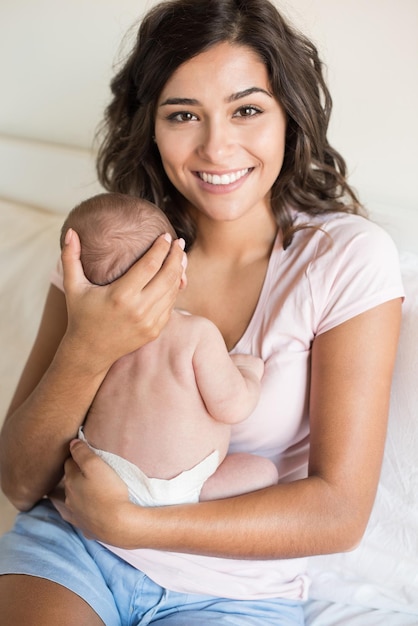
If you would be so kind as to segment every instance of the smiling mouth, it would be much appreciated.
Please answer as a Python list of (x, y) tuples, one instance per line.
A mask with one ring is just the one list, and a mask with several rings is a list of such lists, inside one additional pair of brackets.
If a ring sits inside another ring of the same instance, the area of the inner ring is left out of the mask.
[(205, 172), (198, 172), (199, 178), (205, 182), (214, 185), (229, 185), (237, 181), (243, 177), (249, 172), (251, 168), (246, 168), (227, 174), (222, 174), (220, 175), (216, 174), (212, 174)]

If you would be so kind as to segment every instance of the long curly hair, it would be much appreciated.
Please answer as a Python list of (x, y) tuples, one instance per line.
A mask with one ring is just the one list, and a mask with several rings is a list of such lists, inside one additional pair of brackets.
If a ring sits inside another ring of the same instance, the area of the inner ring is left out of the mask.
[(97, 162), (99, 180), (106, 189), (143, 197), (155, 203), (165, 211), (177, 232), (191, 246), (195, 237), (194, 225), (185, 207), (184, 199), (170, 182), (164, 170), (157, 147), (153, 139), (156, 103), (165, 84), (179, 66), (196, 55), (222, 42), (249, 47), (256, 52), (266, 66), (272, 91), (286, 112), (287, 118), (285, 154), (282, 169), (271, 190), (271, 204), (278, 226), (282, 229), (284, 248), (290, 244), (296, 230), (292, 208), (310, 215), (333, 211), (361, 213), (362, 209), (354, 191), (346, 181), (346, 164), (343, 158), (328, 142), (327, 133), (332, 106), (332, 100), (323, 75), (323, 65), (314, 44), (290, 25), (269, 0), (167, 0), (151, 9), (141, 22), (133, 48), (111, 82), (112, 97), (99, 132), (101, 139)]

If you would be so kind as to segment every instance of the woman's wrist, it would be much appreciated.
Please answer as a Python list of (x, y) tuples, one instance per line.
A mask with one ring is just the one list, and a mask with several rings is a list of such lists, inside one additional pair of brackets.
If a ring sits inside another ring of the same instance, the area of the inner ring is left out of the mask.
[(79, 337), (74, 334), (67, 332), (63, 337), (60, 345), (57, 350), (52, 364), (67, 369), (71, 369), (76, 377), (84, 378), (88, 377), (93, 379), (98, 378), (102, 380), (114, 362), (109, 356), (104, 354), (94, 346), (93, 342), (86, 337)]

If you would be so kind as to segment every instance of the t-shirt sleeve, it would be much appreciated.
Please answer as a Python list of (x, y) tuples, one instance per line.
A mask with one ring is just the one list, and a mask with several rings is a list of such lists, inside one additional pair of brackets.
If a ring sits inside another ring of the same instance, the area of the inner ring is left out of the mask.
[(346, 216), (351, 218), (330, 221), (318, 235), (317, 253), (308, 270), (308, 274), (314, 313), (316, 334), (321, 334), (357, 315), (394, 298), (404, 297), (398, 252), (394, 243), (386, 231), (372, 222), (360, 217)]
[(51, 284), (52, 284), (62, 291), (64, 291), (63, 280), (63, 269), (62, 265), (61, 258), (59, 258), (54, 269), (52, 271), (50, 275), (50, 280)]

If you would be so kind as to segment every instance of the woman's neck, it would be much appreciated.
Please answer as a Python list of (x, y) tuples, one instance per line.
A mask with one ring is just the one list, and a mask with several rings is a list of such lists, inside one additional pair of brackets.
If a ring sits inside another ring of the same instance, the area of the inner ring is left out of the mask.
[(207, 258), (218, 259), (228, 264), (245, 264), (250, 263), (257, 259), (269, 256), (277, 233), (277, 224), (272, 213), (257, 215), (254, 220), (251, 216), (237, 220), (220, 222), (212, 220), (201, 214), (197, 215), (195, 220), (197, 236), (190, 252), (202, 254)]
[(220, 330), (229, 349), (235, 346), (245, 331), (256, 308), (265, 278), (271, 253), (277, 232), (277, 226), (272, 214), (258, 212), (256, 220), (247, 215), (234, 221), (224, 222), (209, 219), (200, 213), (195, 219), (198, 235), (188, 254), (189, 265), (187, 269), (188, 285), (185, 290), (180, 292), (176, 306), (187, 310), (194, 314), (206, 317), (213, 321)]

